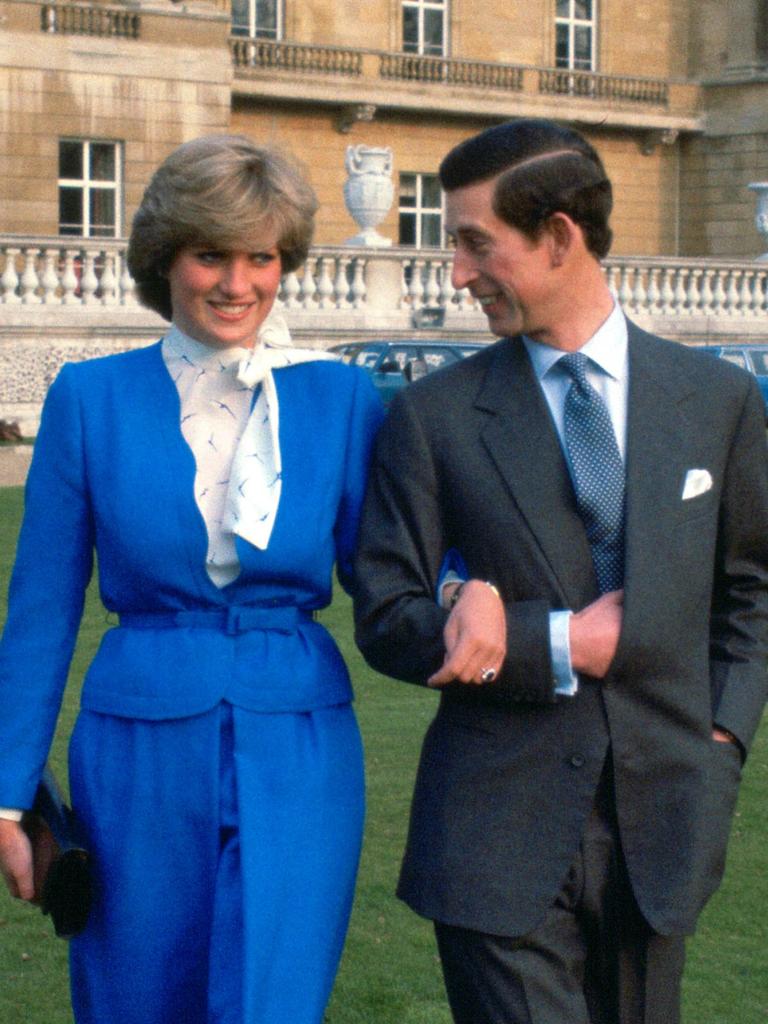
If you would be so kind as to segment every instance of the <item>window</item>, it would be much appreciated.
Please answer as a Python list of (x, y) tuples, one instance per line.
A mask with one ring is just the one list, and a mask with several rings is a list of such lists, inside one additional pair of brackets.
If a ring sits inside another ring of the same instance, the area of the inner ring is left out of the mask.
[(445, 56), (447, 51), (446, 40), (446, 14), (447, 0), (403, 0), (403, 52), (431, 56)]
[(277, 40), (282, 38), (282, 30), (281, 5), (279, 0), (232, 0), (232, 34), (271, 40)]
[(556, 67), (590, 71), (595, 70), (595, 46), (596, 24), (595, 12), (596, 4), (595, 0), (556, 0)]
[(59, 234), (98, 238), (117, 237), (121, 231), (120, 215), (122, 202), (120, 144), (115, 142), (72, 140), (59, 140)]
[(399, 244), (417, 247), (440, 247), (443, 243), (443, 220), (442, 195), (438, 176), (433, 174), (401, 173), (399, 180)]

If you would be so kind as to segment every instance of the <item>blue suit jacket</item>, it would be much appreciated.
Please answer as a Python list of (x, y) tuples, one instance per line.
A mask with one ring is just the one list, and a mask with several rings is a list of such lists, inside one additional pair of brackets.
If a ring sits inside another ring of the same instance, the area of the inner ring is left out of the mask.
[[(330, 603), (334, 561), (343, 584), (348, 583), (371, 444), (381, 418), (380, 403), (365, 373), (341, 364), (317, 361), (280, 369), (275, 374), (280, 403), (284, 491), (269, 548), (264, 552), (239, 539), (240, 577), (219, 590), (205, 573), (206, 528), (193, 497), (194, 459), (181, 433), (178, 394), (156, 346), (64, 367), (51, 388), (46, 401), (27, 484), (25, 513), (9, 595), (9, 612), (0, 653), (0, 806), (29, 807), (54, 729), (96, 550), (101, 598), (108, 611), (122, 615), (293, 605), (309, 613)], [(82, 707), (107, 714), (153, 719), (189, 716), (209, 709), (223, 699), (257, 711), (294, 711), (345, 703), (352, 697), (348, 673), (330, 635), (307, 615), (297, 629), (113, 628), (107, 631), (84, 681)]]

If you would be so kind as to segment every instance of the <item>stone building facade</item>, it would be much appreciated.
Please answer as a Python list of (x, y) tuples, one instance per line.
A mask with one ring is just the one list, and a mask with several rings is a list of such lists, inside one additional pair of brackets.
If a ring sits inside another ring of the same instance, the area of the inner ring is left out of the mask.
[(440, 244), (440, 200), (433, 173), (448, 147), (487, 124), (522, 115), (552, 116), (579, 127), (597, 146), (617, 187), (614, 251), (618, 254), (751, 258), (762, 252), (748, 183), (768, 178), (768, 2), (764, 0), (527, 0), (526, 4), (499, 0), (317, 0), (135, 0), (106, 4), (2, 0), (0, 12), (0, 234), (31, 236), (123, 237), (151, 169), (178, 143), (202, 133), (235, 130), (285, 146), (305, 163), (321, 200), (317, 242), (338, 245), (356, 231), (342, 199), (345, 148), (352, 142), (393, 147), (396, 200), (381, 230), (396, 243)]

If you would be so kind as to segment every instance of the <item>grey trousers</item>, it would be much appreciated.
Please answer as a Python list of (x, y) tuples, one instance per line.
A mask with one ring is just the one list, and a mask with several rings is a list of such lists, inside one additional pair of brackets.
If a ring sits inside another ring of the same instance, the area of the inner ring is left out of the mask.
[(643, 919), (632, 894), (615, 823), (609, 773), (605, 776), (579, 849), (556, 900), (542, 923), (527, 935), (517, 938), (490, 935), (434, 922), (449, 1002), (456, 1024), (680, 1024), (680, 994), (685, 952), (684, 938), (657, 936)]

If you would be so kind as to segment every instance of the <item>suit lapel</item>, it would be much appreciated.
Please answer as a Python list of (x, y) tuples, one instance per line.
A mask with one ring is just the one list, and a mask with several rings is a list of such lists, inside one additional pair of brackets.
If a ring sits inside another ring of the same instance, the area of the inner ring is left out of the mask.
[(664, 349), (629, 322), (629, 386), (627, 432), (627, 498), (625, 584), (627, 592), (641, 601), (651, 600), (658, 576), (669, 569), (651, 554), (664, 550), (671, 519), (679, 509), (686, 462), (686, 452), (691, 440), (689, 428), (681, 404), (694, 388), (678, 379), (669, 380), (665, 371)]
[(581, 519), (577, 511), (570, 476), (546, 402), (521, 339), (508, 339), (501, 342), (475, 402), (476, 408), (492, 415), (481, 431), (482, 443), (517, 505), (540, 549), (554, 583), (567, 607), (580, 608), (594, 593), (596, 585), (590, 551)]

